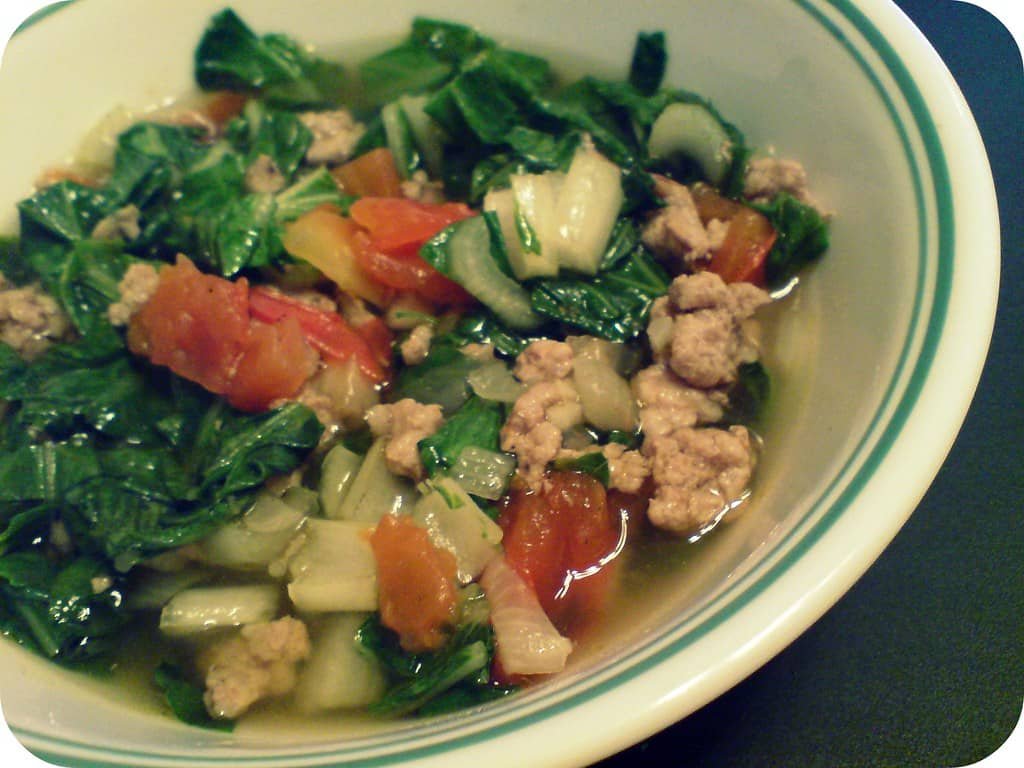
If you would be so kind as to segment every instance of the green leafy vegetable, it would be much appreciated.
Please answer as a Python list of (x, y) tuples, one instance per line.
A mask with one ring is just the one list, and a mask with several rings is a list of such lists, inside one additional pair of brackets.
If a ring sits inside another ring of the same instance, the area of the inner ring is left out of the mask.
[(659, 88), (664, 76), (667, 59), (667, 55), (664, 32), (638, 33), (631, 61), (629, 76), (629, 83), (641, 94), (647, 96), (653, 95)]
[(270, 103), (291, 108), (328, 106), (337, 103), (342, 85), (342, 67), (317, 58), (285, 35), (270, 34), (259, 37), (231, 10), (227, 9), (212, 18), (197, 47), (194, 58), (196, 83), (204, 90), (230, 90), (259, 94)]
[(749, 424), (760, 417), (768, 403), (771, 392), (771, 379), (763, 364), (759, 362), (744, 363), (739, 366), (737, 381), (729, 392), (729, 408), (726, 414), (726, 422), (736, 424)]
[(463, 354), (454, 340), (445, 340), (441, 338), (433, 343), (426, 359), (418, 365), (404, 368), (400, 371), (391, 393), (391, 399), (395, 401), (405, 398), (412, 398), (418, 402), (440, 404), (446, 413), (454, 413), (472, 394), (467, 380), (469, 373), (481, 365), (480, 361)]
[(504, 409), (501, 404), (472, 395), (442, 426), (436, 433), (418, 443), (420, 455), (427, 472), (431, 477), (452, 468), (466, 447), (475, 446), (492, 451), (500, 450), (499, 433), (504, 420)]
[(154, 683), (163, 693), (166, 700), (172, 711), (178, 719), (190, 725), (227, 731), (233, 730), (234, 725), (233, 721), (212, 718), (207, 711), (204, 702), (202, 689), (187, 680), (179, 667), (164, 661), (154, 671)]
[[(593, 279), (557, 278), (537, 281), (530, 296), (534, 310), (542, 315), (593, 335), (613, 341), (626, 341), (636, 337), (644, 330), (651, 305), (656, 298), (666, 292), (669, 278), (641, 244), (637, 246), (611, 269), (601, 272)], [(613, 245), (618, 246), (613, 238)]]
[(753, 204), (755, 208), (764, 213), (778, 233), (777, 239), (767, 258), (766, 275), (769, 285), (776, 286), (784, 284), (806, 266), (820, 258), (829, 246), (829, 233), (828, 222), (812, 207), (799, 201), (790, 194), (783, 192), (765, 204)]
[(410, 654), (401, 649), (396, 634), (383, 627), (375, 616), (360, 626), (356, 639), (376, 657), (389, 677), (390, 685), (383, 697), (369, 708), (376, 714), (394, 716), (419, 712), (435, 714), (471, 704), (478, 704), (508, 694), (513, 689), (496, 686), (488, 680), (487, 672), (493, 653), (493, 633), (488, 624), (469, 623), (460, 627), (442, 650), (435, 653)]
[(0, 629), (14, 640), (52, 659), (67, 663), (77, 663), (91, 660), (116, 648), (128, 619), (120, 589), (103, 563), (89, 557), (79, 557), (59, 567), (38, 550), (27, 550), (0, 556)]
[(602, 452), (598, 450), (584, 452), (574, 458), (560, 458), (555, 461), (554, 468), (560, 471), (573, 471), (580, 472), (590, 475), (598, 480), (607, 487), (610, 479), (610, 471), (608, 461)]

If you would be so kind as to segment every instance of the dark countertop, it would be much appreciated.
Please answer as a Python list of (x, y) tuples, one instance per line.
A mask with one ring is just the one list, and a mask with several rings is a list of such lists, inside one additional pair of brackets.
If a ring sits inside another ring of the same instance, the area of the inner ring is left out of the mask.
[(896, 0), (944, 58), (970, 105), (989, 153), (999, 199), (1003, 244), (1000, 302), (992, 346), (975, 400), (953, 449), (927, 495), (897, 538), (852, 590), (798, 640), (750, 678), (688, 718), (640, 744), (601, 763), (601, 768), (678, 766), (715, 767), (960, 766), (983, 759), (1001, 746), (1019, 719), (1024, 694), (1024, 470), (1021, 465), (1024, 424), (1024, 198), (1024, 75), (1020, 53), (1008, 31), (992, 16), (972, 5), (951, 0)]

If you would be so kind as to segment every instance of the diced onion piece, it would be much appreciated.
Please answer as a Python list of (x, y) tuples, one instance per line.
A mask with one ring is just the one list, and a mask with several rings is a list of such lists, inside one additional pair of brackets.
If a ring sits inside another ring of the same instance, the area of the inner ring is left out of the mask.
[(417, 503), (413, 512), (413, 520), (426, 529), (434, 546), (447, 550), (455, 556), (457, 573), (460, 582), (467, 583), (476, 578), (490, 561), (498, 555), (498, 549), (502, 536), (502, 529), (482, 512), (465, 490), (453, 479), (441, 476), (423, 485), (430, 490)]
[(620, 168), (591, 147), (585, 146), (577, 150), (558, 195), (555, 217), (557, 255), (560, 266), (584, 274), (596, 274), (623, 202)]
[(159, 626), (163, 633), (177, 636), (193, 634), (216, 628), (234, 627), (273, 619), (279, 612), (281, 600), (280, 590), (274, 584), (230, 587), (197, 587), (178, 592), (162, 609)]
[(497, 500), (503, 496), (516, 467), (516, 459), (508, 454), (484, 449), (477, 446), (468, 446), (462, 450), (450, 471), (451, 477), (467, 492), (488, 500)]
[(584, 420), (600, 430), (619, 430), (630, 432), (635, 428), (638, 416), (636, 404), (628, 382), (609, 364), (598, 359), (578, 358), (574, 360), (573, 380), (581, 402)]
[(508, 366), (504, 362), (496, 361), (484, 364), (470, 373), (467, 380), (474, 393), (483, 399), (505, 403), (514, 403), (525, 390), (525, 386), (515, 378)]
[(368, 539), (373, 526), (357, 522), (311, 519), (307, 523), (304, 533), (305, 539), (301, 547), (288, 563), (289, 584), (288, 595), (299, 610), (308, 612), (371, 611), (377, 608), (377, 579), (376, 562)]
[(312, 652), (299, 675), (294, 694), (295, 705), (302, 712), (312, 714), (341, 709), (351, 709), (364, 707), (378, 700), (385, 690), (385, 678), (375, 657), (362, 651), (356, 638), (357, 631), (368, 615), (364, 613), (343, 613), (324, 617), (314, 630), (312, 640)]
[(502, 557), (496, 557), (490, 562), (479, 579), (491, 608), (491, 621), (495, 636), (497, 660), (506, 674), (517, 675), (552, 674), (562, 670), (572, 649), (572, 642), (558, 633), (544, 612), (535, 594)]
[(363, 461), (362, 457), (339, 443), (329, 451), (322, 462), (319, 489), (320, 504), (325, 517), (338, 520), (342, 503), (354, 480)]
[(386, 514), (398, 514), (411, 509), (417, 497), (415, 488), (411, 482), (392, 473), (387, 467), (384, 453), (387, 441), (382, 438), (375, 441), (367, 453), (333, 517), (337, 519), (376, 523)]

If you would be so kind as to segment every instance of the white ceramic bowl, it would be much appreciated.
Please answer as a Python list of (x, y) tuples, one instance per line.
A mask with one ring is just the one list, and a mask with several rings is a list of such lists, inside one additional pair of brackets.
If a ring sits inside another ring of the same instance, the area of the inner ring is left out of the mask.
[[(622, 73), (637, 30), (666, 29), (671, 51), (668, 83), (700, 92), (746, 132), (750, 143), (803, 159), (818, 197), (836, 213), (831, 251), (786, 306), (768, 356), (778, 389), (755, 506), (688, 556), (691, 562), (637, 597), (636, 614), (555, 680), (500, 703), (455, 716), (366, 728), (310, 726), (281, 731), (251, 723), (228, 736), (182, 727), (151, 704), (120, 698), (108, 687), (62, 671), (5, 642), (0, 649), (0, 692), (8, 722), (24, 745), (63, 764), (88, 765), (467, 765), (580, 765), (624, 748), (700, 707), (763, 664), (823, 613), (865, 570), (901, 527), (932, 480), (958, 429), (978, 379), (993, 322), (999, 253), (996, 205), (986, 158), (972, 118), (953, 80), (918, 31), (887, 0), (688, 0), (677, 2), (604, 0), (483, 2), (392, 0), (236, 0), (234, 7), (258, 31), (283, 31), (349, 59), (403, 33), (415, 12), (472, 23), (504, 41)], [(190, 88), (192, 50), (204, 25), (224, 0), (79, 0), (20, 33), (8, 49), (0, 77), (3, 231), (14, 229), (13, 204), (26, 195), (39, 170), (65, 159), (86, 129), (115, 105), (142, 107)]]

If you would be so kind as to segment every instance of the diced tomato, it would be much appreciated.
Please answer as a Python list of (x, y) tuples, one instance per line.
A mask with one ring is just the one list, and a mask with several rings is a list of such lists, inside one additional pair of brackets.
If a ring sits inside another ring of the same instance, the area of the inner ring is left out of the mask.
[(133, 352), (148, 357), (154, 364), (166, 366), (179, 375), (196, 382), (212, 392), (222, 394), (227, 391), (239, 360), (247, 344), (249, 329), (248, 284), (244, 278), (234, 282), (200, 272), (188, 258), (179, 255), (175, 265), (162, 269), (155, 293), (131, 319), (128, 334), (128, 343)]
[(249, 338), (227, 392), (229, 402), (238, 409), (254, 412), (266, 410), (273, 401), (294, 396), (302, 386), (317, 370), (318, 356), (307, 343), (297, 320), (291, 316), (273, 324), (251, 321)]
[(308, 212), (286, 226), (282, 244), (288, 253), (313, 265), (345, 292), (363, 299), (379, 307), (385, 306), (390, 298), (390, 292), (384, 285), (369, 279), (361, 270), (356, 259), (357, 251), (360, 246), (356, 241), (357, 236), (366, 237), (356, 224), (331, 207), (322, 206)]
[(350, 217), (368, 231), (372, 245), (376, 250), (389, 254), (414, 254), (422, 244), (449, 225), (473, 215), (473, 210), (461, 203), (429, 204), (403, 198), (363, 197), (350, 207)]
[(247, 94), (233, 91), (218, 91), (209, 95), (202, 108), (203, 114), (216, 125), (220, 126), (241, 114), (244, 107), (249, 98)]
[(707, 269), (717, 274), (726, 282), (749, 282), (763, 287), (766, 283), (765, 263), (777, 237), (777, 232), (766, 217), (751, 207), (724, 197), (705, 185), (696, 185), (692, 192), (699, 216), (706, 225), (712, 218), (729, 222), (725, 240), (713, 253)]
[(730, 220), (725, 239), (721, 246), (713, 252), (708, 269), (717, 274), (727, 283), (740, 282), (748, 282), (763, 287), (766, 283), (766, 265), (767, 257), (777, 237), (777, 233), (766, 217), (750, 208), (743, 208)]
[(403, 257), (380, 252), (368, 244), (356, 250), (356, 256), (360, 269), (373, 280), (383, 285), (401, 292), (413, 293), (438, 307), (467, 307), (472, 305), (474, 300), (461, 286), (445, 277), (417, 255)]
[(457, 598), (456, 587), (456, 562), (452, 554), (433, 545), (426, 530), (416, 525), (410, 518), (387, 514), (380, 521), (369, 539), (377, 565), (379, 609), (382, 623), (399, 634), (402, 647), (411, 652), (436, 650), (444, 644), (449, 629), (456, 621)]
[(544, 492), (513, 491), (504, 504), (499, 519), (504, 535), (503, 542), (507, 561), (535, 591), (542, 606), (554, 625), (566, 635), (578, 637), (601, 615), (609, 598), (617, 569), (616, 557), (622, 544), (623, 522), (618, 509), (609, 506), (604, 487), (592, 476), (574, 472), (553, 472), (548, 475)]
[(357, 196), (389, 197), (402, 198), (401, 180), (391, 150), (384, 148), (379, 148), (370, 151), (332, 170), (332, 175), (346, 193)]
[(376, 354), (367, 341), (358, 333), (338, 314), (317, 309), (297, 299), (257, 286), (250, 292), (249, 307), (253, 317), (263, 322), (275, 323), (287, 317), (295, 318), (310, 345), (324, 355), (340, 362), (354, 357), (362, 372), (373, 381), (380, 382), (386, 379), (387, 375)]
[(358, 323), (351, 323), (353, 329), (367, 344), (382, 368), (386, 369), (390, 368), (392, 361), (392, 347), (394, 340), (394, 335), (382, 318), (373, 315)]

